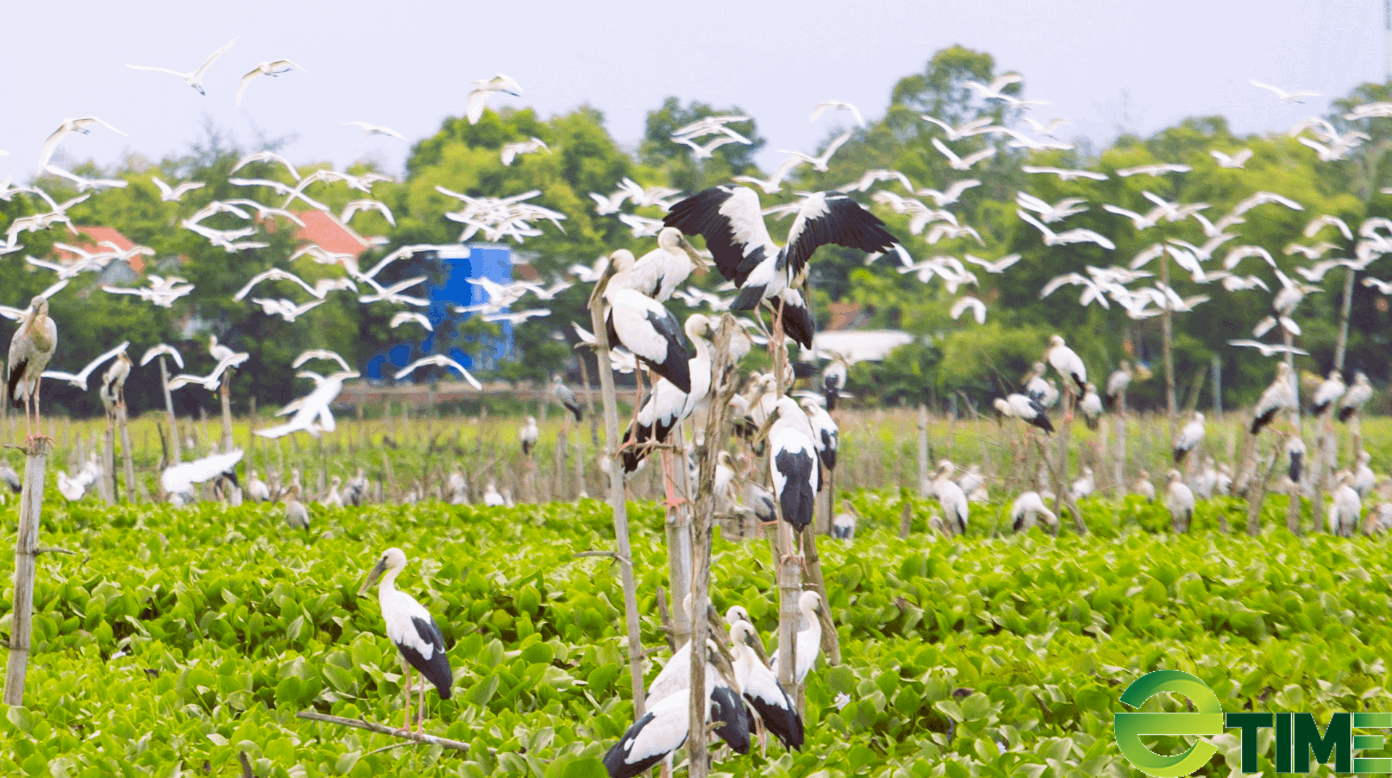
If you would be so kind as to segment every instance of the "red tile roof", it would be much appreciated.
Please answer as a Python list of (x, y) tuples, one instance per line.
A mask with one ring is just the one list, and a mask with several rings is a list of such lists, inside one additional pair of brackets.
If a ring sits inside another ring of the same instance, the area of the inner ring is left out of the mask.
[[(70, 245), (74, 245), (91, 254), (99, 253), (108, 249), (97, 244), (103, 241), (110, 241), (123, 251), (134, 248), (135, 244), (114, 228), (98, 226), (75, 226), (78, 232), (91, 238), (86, 242), (69, 241)], [(130, 258), (129, 263), (132, 269), (139, 274), (148, 264), (145, 256), (137, 255)], [(78, 256), (70, 252), (55, 248), (54, 252), (61, 263), (70, 263), (78, 260)]]
[(309, 210), (295, 213), (306, 226), (298, 229), (294, 237), (300, 241), (313, 242), (329, 252), (352, 254), (355, 258), (365, 251), (369, 245), (365, 239), (331, 214), (316, 210)]

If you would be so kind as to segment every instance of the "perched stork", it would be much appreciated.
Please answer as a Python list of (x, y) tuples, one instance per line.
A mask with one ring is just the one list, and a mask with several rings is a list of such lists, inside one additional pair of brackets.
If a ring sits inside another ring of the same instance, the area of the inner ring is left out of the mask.
[(1373, 393), (1373, 388), (1367, 376), (1361, 371), (1357, 371), (1354, 383), (1339, 401), (1338, 410), (1338, 417), (1341, 422), (1347, 422), (1354, 414), (1358, 413), (1361, 408), (1371, 397)]
[(1138, 474), (1138, 478), (1131, 486), (1130, 492), (1143, 496), (1148, 504), (1153, 503), (1156, 493), (1154, 485), (1151, 481), (1149, 473), (1145, 470), (1141, 470)]
[(1175, 442), (1173, 450), (1173, 459), (1175, 464), (1180, 464), (1184, 459), (1203, 439), (1205, 435), (1205, 419), (1203, 413), (1195, 412), (1193, 418), (1181, 431)]
[(819, 458), (828, 471), (834, 471), (839, 447), (839, 429), (834, 419), (830, 416), (813, 395), (805, 398), (800, 402), (815, 435), (813, 439)]
[(111, 412), (119, 405), (123, 404), (123, 393), (124, 385), (130, 373), (132, 361), (122, 350), (103, 376), (99, 395), (107, 411)]
[(1025, 394), (1042, 406), (1047, 407), (1053, 404), (1054, 400), (1049, 400), (1050, 387), (1045, 378), (1047, 367), (1043, 362), (1036, 362), (1032, 367), (1032, 371), (1027, 377), (1025, 383)]
[(1304, 470), (1303, 466), (1307, 449), (1301, 438), (1297, 435), (1291, 437), (1286, 446), (1286, 452), (1288, 459), (1288, 478), (1292, 484), (1300, 484)]
[(957, 481), (958, 485), (967, 496), (969, 502), (989, 502), (989, 496), (985, 488), (986, 478), (982, 473), (978, 464), (974, 463), (968, 466), (967, 472)]
[[(834, 626), (820, 596), (814, 591), (803, 591), (799, 598), (798, 607), (803, 626), (797, 632), (795, 645), (796, 651), (794, 673), (794, 683), (801, 684), (814, 665), (820, 652), (822, 630), (835, 630)], [(779, 677), (779, 651), (775, 651), (770, 659), (770, 668), (775, 678)]]
[[(380, 577), (378, 597), (388, 637), (397, 647), (402, 657), (406, 672), (405, 723), (402, 730), (410, 731), (410, 699), (412, 667), (435, 686), (441, 699), (450, 699), (453, 680), (442, 633), (429, 612), (410, 595), (396, 589), (395, 580), (407, 563), (405, 554), (398, 548), (388, 548), (369, 573), (357, 595), (363, 596)], [(421, 683), (418, 701), (417, 732), (422, 732), (425, 686)]]
[(817, 464), (816, 436), (805, 413), (795, 400), (789, 397), (781, 397), (776, 404), (777, 418), (770, 427), (768, 438), (772, 451), (770, 459), (770, 475), (784, 518), (798, 534), (811, 523), (815, 507), (816, 494), (821, 488), (820, 470)]
[(1353, 475), (1347, 471), (1341, 471), (1333, 493), (1327, 516), (1328, 531), (1332, 534), (1344, 537), (1350, 537), (1359, 522), (1362, 510), (1360, 495), (1353, 487)]
[[(688, 686), (684, 693), (671, 695), (648, 707), (646, 711), (605, 754), (602, 761), (611, 778), (635, 778), (660, 762), (686, 742), (689, 733), (690, 717), (689, 709), (690, 691)], [(732, 689), (734, 671), (729, 662), (717, 648), (715, 641), (709, 641), (705, 686), (707, 691), (706, 712), (707, 722), (719, 714), (728, 727), (744, 706)], [(744, 752), (748, 750), (748, 729), (744, 733)]]
[(485, 505), (489, 507), (501, 507), (505, 505), (506, 501), (502, 494), (498, 492), (495, 482), (491, 480), (488, 483), (483, 496)]
[(753, 645), (759, 638), (752, 624), (746, 620), (732, 620), (729, 630), (732, 647), (734, 675), (744, 698), (767, 728), (790, 750), (800, 750), (804, 741), (803, 722), (795, 703), (778, 682), (776, 674), (766, 666)]
[(301, 487), (299, 483), (292, 483), (284, 501), (285, 507), (285, 516), (287, 524), (291, 529), (299, 529), (308, 530), (310, 526), (310, 518), (306, 507), (299, 499), (301, 492)]
[[(12, 337), (9, 354), (8, 398), (15, 407), (24, 407), (26, 414), (26, 444), (36, 437), (43, 438), (39, 408), (39, 396), (42, 374), (56, 350), (57, 326), (48, 315), (49, 305), (47, 297), (37, 296), (32, 299), (29, 311)], [(31, 410), (34, 419), (30, 423)]]
[[(734, 310), (753, 310), (765, 300), (787, 321), (811, 324), (811, 315), (800, 296), (785, 295), (785, 290), (794, 292), (804, 284), (811, 255), (822, 245), (834, 244), (869, 252), (885, 252), (897, 242), (879, 219), (847, 196), (820, 192), (802, 199), (783, 247), (774, 243), (766, 226), (757, 193), (746, 187), (716, 186), (674, 204), (662, 222), (688, 235), (703, 234), (721, 275), (741, 290), (730, 307)], [(801, 333), (802, 326), (785, 328), (788, 334), (805, 347), (811, 348), (811, 329)]]
[(686, 392), (665, 378), (659, 380), (637, 413), (635, 423), (631, 422), (624, 435), (621, 458), (625, 473), (633, 473), (647, 453), (648, 441), (665, 442), (671, 430), (692, 414), (708, 393), (711, 380), (711, 359), (709, 343), (710, 325), (709, 318), (701, 314), (694, 314), (687, 319), (684, 331), (695, 347), (695, 356), (688, 360), (687, 373), (690, 378), (690, 387)]
[(655, 300), (632, 289), (605, 289), (604, 296), (610, 306), (605, 319), (610, 346), (623, 346), (661, 377), (668, 380), (684, 393), (691, 391), (691, 378), (688, 366), (688, 356), (681, 328), (674, 316)]
[[(1058, 335), (1053, 335), (1050, 339), (1050, 350), (1048, 354), (1048, 362), (1060, 375), (1070, 394), (1079, 394), (1086, 390), (1087, 382), (1086, 368), (1080, 357), (1071, 349), (1065, 345), (1064, 339)], [(1076, 390), (1069, 384), (1076, 384)]]
[(1088, 466), (1083, 466), (1082, 473), (1079, 478), (1074, 480), (1070, 487), (1070, 497), (1075, 500), (1079, 500), (1089, 496), (1095, 491), (1095, 483), (1094, 474), (1092, 468)]
[(1191, 522), (1195, 504), (1193, 492), (1182, 480), (1182, 474), (1175, 470), (1170, 470), (1167, 477), (1167, 494), (1166, 505), (1171, 515), (1175, 532), (1179, 534), (1187, 533)]
[(831, 535), (834, 539), (849, 541), (854, 540), (857, 524), (856, 515), (847, 500), (842, 502), (843, 511), (835, 515), (832, 520)]
[(1295, 408), (1296, 399), (1291, 381), (1289, 366), (1284, 362), (1278, 362), (1276, 378), (1261, 395), (1254, 409), (1254, 416), (1250, 429), (1251, 434), (1255, 435), (1274, 420), (1280, 411)]
[(658, 234), (658, 248), (633, 261), (631, 251), (619, 259), (620, 268), (610, 283), (610, 289), (633, 289), (660, 303), (668, 300), (676, 289), (697, 269), (705, 270), (710, 264), (689, 244), (678, 228), (664, 227)]
[(1317, 417), (1322, 415), (1327, 411), (1333, 408), (1335, 404), (1346, 392), (1347, 388), (1338, 370), (1331, 370), (1327, 378), (1318, 388), (1313, 397), (1313, 414)]
[(524, 456), (531, 456), (533, 450), (537, 442), (539, 435), (536, 419), (529, 415), (526, 420), (526, 424), (519, 432), (519, 436), (521, 443), (521, 449)]
[(1122, 360), (1118, 369), (1109, 376), (1106, 385), (1106, 395), (1105, 399), (1107, 406), (1116, 409), (1118, 400), (1128, 387), (1134, 377), (1129, 361)]
[(573, 414), (576, 422), (581, 422), (583, 415), (583, 407), (571, 389), (565, 385), (563, 375), (557, 373), (554, 378), (553, 395), (565, 408)]
[(1036, 526), (1036, 522), (1041, 520), (1046, 526), (1053, 527), (1057, 526), (1057, 516), (1047, 508), (1038, 492), (1032, 491), (1027, 491), (1018, 496), (1012, 505), (1011, 512), (1012, 527), (1015, 532), (1024, 532)]
[[(1371, 455), (1365, 450), (1360, 450), (1357, 459), (1357, 466), (1352, 485), (1362, 499), (1374, 489), (1376, 482), (1376, 476), (1370, 467)], [(0, 469), (0, 478), (4, 478), (4, 471)]]
[(1098, 427), (1098, 421), (1103, 411), (1103, 406), (1094, 384), (1089, 381), (1086, 386), (1079, 408), (1083, 415), (1088, 429), (1095, 431)]
[(266, 502), (270, 500), (271, 496), (268, 485), (258, 477), (256, 470), (249, 469), (247, 475), (247, 480), (246, 495), (253, 500), (257, 502)]
[(967, 498), (963, 491), (950, 477), (955, 467), (950, 461), (943, 460), (939, 462), (934, 486), (934, 492), (946, 515), (947, 520), (958, 534), (966, 534), (969, 509)]
[(826, 399), (826, 407), (828, 411), (835, 411), (840, 392), (846, 387), (848, 367), (847, 360), (839, 354), (832, 353), (831, 361), (822, 372), (822, 379), (824, 395)]
[(1025, 395), (1017, 394), (1011, 394), (1004, 398), (998, 398), (992, 403), (1000, 416), (1017, 418), (1048, 433), (1052, 433), (1054, 429), (1043, 406), (1039, 401)]

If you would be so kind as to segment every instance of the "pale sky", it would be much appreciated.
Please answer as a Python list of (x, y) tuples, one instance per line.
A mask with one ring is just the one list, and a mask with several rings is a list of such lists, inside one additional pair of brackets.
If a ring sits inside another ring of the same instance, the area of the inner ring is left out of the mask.
[[(920, 69), (936, 50), (957, 43), (994, 54), (999, 72), (1020, 71), (1028, 98), (1052, 101), (1031, 114), (1042, 121), (1062, 116), (1075, 122), (1060, 134), (1085, 134), (1101, 144), (1113, 139), (1119, 122), (1147, 134), (1192, 115), (1224, 114), (1236, 132), (1281, 131), (1365, 81), (1382, 81), (1384, 65), (1383, 3), (1373, 0), (1314, 0), (1122, 2), (831, 2), (827, 0), (583, 3), (356, 2), (104, 2), (8, 3), (0, 103), (0, 176), (31, 177), (44, 139), (64, 118), (97, 115), (128, 134), (124, 138), (101, 128), (66, 139), (55, 161), (68, 166), (90, 159), (112, 166), (130, 152), (156, 159), (186, 150), (208, 118), (249, 147), (259, 133), (297, 138), (282, 152), (299, 164), (329, 160), (340, 166), (365, 158), (378, 159), (390, 172), (401, 172), (409, 145), (396, 139), (366, 136), (340, 122), (359, 119), (392, 127), (414, 141), (434, 133), (446, 115), (462, 115), (470, 82), (502, 71), (523, 85), (523, 97), (495, 100), (494, 105), (533, 106), (544, 118), (587, 103), (603, 111), (612, 137), (631, 146), (641, 137), (645, 114), (669, 95), (741, 107), (756, 118), (770, 145), (760, 161), (770, 168), (779, 148), (812, 151), (837, 120), (808, 121), (813, 106), (828, 98), (853, 102), (870, 118), (882, 115), (895, 80)], [(240, 42), (209, 70), (204, 98), (173, 75), (129, 70), (125, 63), (193, 70), (213, 51), (238, 35)], [(289, 57), (309, 70), (251, 83), (241, 109), (233, 107), (238, 79), (260, 61)], [(1252, 79), (1323, 96), (1288, 106), (1248, 83)]]

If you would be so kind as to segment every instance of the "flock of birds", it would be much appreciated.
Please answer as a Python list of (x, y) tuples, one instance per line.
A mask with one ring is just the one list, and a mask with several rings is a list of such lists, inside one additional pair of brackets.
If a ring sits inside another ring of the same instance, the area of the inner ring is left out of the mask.
[[(950, 208), (980, 180), (966, 178), (924, 189), (897, 170), (875, 170), (840, 188), (799, 194), (792, 203), (766, 207), (759, 196), (781, 193), (790, 173), (805, 164), (822, 173), (855, 129), (838, 134), (818, 155), (792, 151), (767, 179), (747, 175), (691, 195), (624, 179), (614, 193), (591, 193), (598, 214), (618, 217), (638, 238), (656, 237), (656, 247), (641, 256), (623, 248), (546, 285), (474, 279), (489, 299), (457, 312), (517, 324), (551, 315), (547, 308), (515, 309), (528, 295), (544, 303), (574, 283), (592, 284), (600, 302), (612, 368), (648, 377), (614, 463), (630, 474), (660, 450), (670, 506), (682, 503), (671, 461), (679, 427), (710, 402), (716, 362), (738, 366), (757, 344), (776, 352), (788, 341), (811, 349), (816, 325), (806, 297), (810, 261), (819, 247), (831, 244), (900, 260), (898, 271), (928, 282), (937, 277), (951, 293), (980, 283), (970, 266), (990, 275), (1006, 273), (1020, 257), (936, 256), (918, 261), (854, 193), (909, 217), (908, 230), (933, 245), (943, 240), (984, 240)], [(1040, 292), (1044, 298), (1066, 285), (1081, 287), (1080, 304), (1120, 305), (1132, 319), (1188, 311), (1210, 299), (1208, 294), (1183, 297), (1144, 268), (1153, 261), (1173, 262), (1197, 284), (1220, 282), (1226, 291), (1272, 290), (1263, 277), (1234, 273), (1243, 259), (1262, 258), (1278, 282), (1268, 319), (1256, 325), (1254, 339), (1276, 328), (1293, 338), (1301, 334), (1293, 313), (1332, 268), (1359, 273), (1392, 247), (1392, 221), (1371, 218), (1358, 227), (1355, 258), (1324, 259), (1333, 243), (1287, 247), (1311, 261), (1289, 279), (1264, 247), (1243, 244), (1225, 250), (1222, 271), (1206, 267), (1257, 207), (1304, 208), (1278, 193), (1257, 192), (1211, 222), (1204, 203), (1180, 203), (1146, 191), (1146, 214), (1108, 203), (1100, 206), (1140, 231), (1192, 219), (1206, 235), (1202, 246), (1171, 238), (1150, 245), (1124, 266), (1092, 267), (1052, 279)], [(789, 392), (803, 375), (788, 365), (785, 351), (772, 372), (747, 375), (728, 412), (741, 451), (718, 451), (712, 490), (720, 514), (747, 510), (763, 522), (787, 521), (798, 534), (811, 525), (817, 495), (836, 463), (839, 435), (834, 413), (846, 388), (848, 359), (834, 354), (811, 391)], [(734, 752), (748, 752), (752, 733), (765, 728), (791, 750), (802, 747), (804, 727), (790, 691), (778, 685), (778, 655), (768, 658), (747, 612), (736, 606), (709, 645), (707, 716)], [(0, 308), (0, 313), (18, 322), (9, 353), (8, 398), (26, 410), (27, 444), (42, 438), (38, 398), (44, 377), (83, 387), (103, 364), (101, 394), (109, 409), (119, 404), (133, 365), (124, 342), (72, 374), (48, 369), (59, 339), (48, 303), (75, 276), (151, 250), (107, 245), (98, 253), (59, 243), (75, 259), (62, 263), (26, 259), (57, 278), (23, 310)], [(371, 186), (387, 177), (320, 170), (303, 176), (293, 164), (273, 152), (258, 152), (236, 166), (288, 173), (294, 185), (267, 178), (231, 178), (233, 185), (276, 196), (212, 202), (179, 223), (229, 253), (265, 248), (253, 221), (274, 217), (302, 224), (292, 205), (329, 210), (309, 189), (342, 183), (364, 193), (338, 216), (345, 222), (372, 211), (394, 224), (390, 208), (371, 197)], [(242, 300), (266, 284), (292, 284), (311, 298), (254, 297), (249, 302), (290, 323), (334, 293), (356, 293), (361, 304), (393, 307), (391, 325), (433, 328), (417, 290), (425, 275), (386, 284), (377, 277), (389, 264), (438, 247), (402, 245), (364, 272), (353, 257), (310, 244), (297, 252), (345, 273), (313, 284), (277, 267), (251, 277), (233, 299)], [(994, 400), (998, 413), (1048, 434), (1054, 431), (1049, 409), (1064, 395), (1066, 424), (1074, 407), (1092, 427), (1124, 393), (1134, 374), (1124, 362), (1099, 393), (1082, 359), (1056, 334), (1021, 391)], [(603, 758), (611, 776), (633, 776), (670, 757), (689, 735), (690, 646), (674, 653), (650, 687), (647, 710)], [(407, 557), (395, 547), (381, 555), (362, 590), (376, 583), (386, 631), (406, 663), (448, 699), (453, 681), (441, 630), (426, 609), (394, 585)], [(242, 453), (233, 449), (167, 467), (160, 486), (174, 503), (195, 499), (197, 484), (213, 481), (228, 499), (284, 500), (290, 526), (309, 528), (298, 471), (283, 489), (249, 473), (244, 487), (235, 475)], [(42, 145), (37, 169), (76, 184), (80, 196), (60, 204), (41, 188), (0, 182), (0, 199), (26, 193), (42, 202), (39, 213), (10, 223), (0, 255), (21, 250), (21, 236), (63, 225), (77, 234), (66, 211), (98, 190), (127, 182), (88, 179), (48, 165), (56, 149), (71, 135), (113, 125), (94, 116), (66, 120)], [(464, 226), (459, 239), (523, 242), (566, 216), (533, 202), (538, 190), (498, 199), (436, 189), (462, 205), (445, 217)], [(288, 420), (256, 433), (266, 438), (334, 432), (332, 403), (356, 372), (339, 354), (313, 348), (293, 364), (330, 363), (329, 374), (300, 370), (315, 388), (279, 412)], [(953, 170), (965, 173), (999, 152), (996, 145), (964, 153), (948, 145), (978, 135), (1003, 136), (1006, 147), (1034, 151), (1072, 148), (1053, 136), (1063, 119), (1044, 124), (1026, 117), (1031, 133), (977, 119), (958, 126), (924, 115), (944, 136), (930, 141)], [(1176, 439), (1164, 495), (1179, 532), (1188, 529), (1196, 500), (1241, 486), (1211, 457), (1189, 478), (1177, 468), (1204, 440), (1204, 417), (1197, 413)], [(1114, 251), (1113, 240), (1093, 230), (1067, 227), (1066, 220), (1091, 206), (1079, 197), (1053, 203), (1021, 190), (1018, 215), (1048, 247), (1087, 242)], [(977, 464), (964, 469), (943, 460), (930, 487), (946, 515), (933, 525), (948, 535), (967, 531), (972, 502), (987, 499), (988, 478)], [(1355, 468), (1338, 475), (1328, 520), (1332, 531), (1349, 534), (1376, 483), (1364, 452)], [(709, 116), (677, 130), (671, 138), (701, 160), (725, 145), (752, 142), (729, 126), (749, 117)], [(800, 684), (815, 663), (822, 629), (834, 629), (819, 595), (803, 592), (793, 680)], [(1374, 392), (1362, 372), (1348, 388), (1337, 371), (1315, 392), (1315, 413), (1354, 417)], [(1253, 413), (1252, 435), (1300, 406), (1293, 371), (1282, 361)], [(1312, 119), (1295, 129), (1322, 160), (1340, 159), (1369, 136)], [(210, 373), (173, 375), (170, 390), (193, 384), (217, 391), (247, 358), (213, 337), (209, 341)], [(1012, 529), (1058, 523), (1047, 481), (1013, 499)], [(148, 286), (104, 289), (167, 307), (196, 291), (184, 278), (147, 276)], [(501, 74), (475, 83), (465, 115), (477, 123), (491, 94), (521, 94), (517, 82)], [(1022, 79), (1010, 73), (987, 84), (967, 83), (981, 100), (1023, 107), (1040, 104), (1008, 93)], [(346, 485), (336, 476), (325, 503), (356, 505), (374, 492), (361, 469)], [(238, 104), (252, 83), (305, 68), (285, 59), (259, 63), (240, 78)], [(132, 65), (134, 69), (175, 74), (202, 95), (208, 69), (236, 43), (234, 39), (192, 72)], [(397, 371), (398, 380), (425, 366), (443, 367), (480, 386), (465, 367), (438, 353)], [(1304, 451), (1298, 430), (1285, 432), (1290, 480), (1301, 483)], [(1189, 166), (1164, 162), (1115, 171), (1121, 177), (1182, 175)], [(1025, 165), (1026, 174), (1105, 181), (1105, 172)], [(534, 138), (502, 147), (501, 164), (551, 149)], [(984, 323), (988, 307), (978, 296), (962, 294), (950, 310)], [(62, 494), (80, 496), (99, 474), (85, 465), (76, 477), (60, 476)], [(713, 267), (726, 283), (714, 293), (684, 285), (693, 272)], [(1353, 242), (1355, 230), (1333, 215), (1311, 220), (1306, 238), (1332, 228)], [(175, 202), (205, 184), (156, 180), (163, 200)], [(170, 359), (183, 369), (183, 356), (169, 344), (153, 344), (139, 363)], [(815, 107), (813, 121), (834, 110), (866, 124), (855, 105), (830, 100)], [(1392, 103), (1356, 106), (1351, 119), (1392, 118)], [(1305, 354), (1295, 346), (1242, 339), (1266, 356)], [(1214, 149), (1213, 156), (1223, 167), (1242, 168), (1251, 151)], [(518, 433), (524, 455), (531, 456), (539, 435), (534, 417)], [(579, 419), (583, 410), (559, 376), (554, 396)], [(833, 535), (852, 540), (855, 516), (841, 512), (833, 521)], [(715, 353), (726, 311), (738, 316), (724, 354)], [(462, 473), (454, 472), (445, 486), (452, 503), (467, 499)], [(665, 305), (673, 298), (703, 310), (680, 322)], [(781, 243), (774, 240), (767, 217), (793, 217)], [(1096, 487), (1086, 467), (1069, 496), (1083, 498)], [(390, 127), (345, 121), (371, 135), (400, 138)], [(623, 211), (625, 203), (664, 210), (661, 220)], [(1155, 488), (1143, 470), (1133, 488), (1154, 500)], [(502, 505), (510, 498), (489, 484), (484, 503)], [(1256, 84), (1289, 101), (1308, 95)], [(575, 324), (576, 336), (598, 349), (597, 337)], [(412, 686), (408, 669), (405, 729), (409, 729)], [(1392, 285), (1369, 277), (1364, 283), (1388, 294)], [(424, 696), (418, 698), (416, 729), (423, 728)], [(693, 484), (692, 441), (683, 458)], [(1392, 527), (1385, 502), (1378, 520)]]

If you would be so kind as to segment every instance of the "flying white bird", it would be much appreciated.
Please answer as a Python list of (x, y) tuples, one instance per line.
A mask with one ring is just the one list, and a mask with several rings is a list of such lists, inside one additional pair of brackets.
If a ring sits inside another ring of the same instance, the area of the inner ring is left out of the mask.
[(83, 177), (53, 165), (47, 165), (44, 170), (49, 173), (67, 179), (75, 184), (78, 192), (84, 192), (90, 190), (99, 190), (105, 188), (126, 188), (130, 182), (122, 179), (103, 179)]
[(341, 122), (341, 126), (355, 126), (362, 130), (366, 135), (383, 135), (403, 140), (407, 139), (399, 132), (386, 126), (376, 125), (360, 120), (349, 121)]
[(313, 360), (332, 360), (342, 367), (344, 371), (352, 371), (352, 369), (342, 356), (333, 351), (325, 349), (309, 349), (301, 353), (292, 363), (292, 368), (298, 368), (307, 362)]
[(340, 216), (340, 221), (348, 223), (356, 213), (361, 211), (374, 210), (378, 211), (393, 228), (397, 225), (390, 209), (386, 204), (374, 199), (359, 199), (348, 203)]
[(42, 173), (47, 166), (52, 155), (60, 143), (72, 132), (78, 132), (84, 134), (90, 134), (89, 126), (100, 125), (125, 137), (125, 133), (97, 117), (91, 116), (86, 117), (64, 119), (60, 126), (45, 141), (41, 150), (36, 170)]
[(147, 350), (141, 358), (140, 365), (143, 366), (147, 364), (157, 356), (168, 355), (174, 360), (178, 367), (182, 369), (184, 365), (181, 355), (173, 346), (161, 343)]
[(1157, 177), (1173, 172), (1189, 172), (1192, 168), (1187, 164), (1159, 163), (1116, 170), (1117, 174), (1122, 177), (1128, 177), (1136, 175), (1146, 175)]
[(847, 131), (833, 139), (818, 157), (813, 157), (801, 152), (794, 151), (780, 150), (780, 153), (784, 153), (812, 164), (814, 169), (820, 172), (826, 172), (828, 168), (829, 158), (845, 143), (852, 138), (853, 132)]
[(504, 144), (501, 149), (501, 163), (509, 167), (518, 155), (534, 153), (542, 150), (551, 153), (548, 145), (539, 138), (533, 137), (528, 140), (514, 143)]
[(490, 79), (477, 80), (473, 82), (476, 88), (468, 95), (466, 107), (466, 116), (471, 124), (477, 124), (482, 115), (486, 102), (491, 95), (499, 92), (515, 96), (521, 96), (522, 89), (516, 81), (500, 72)]
[(976, 163), (994, 156), (996, 152), (995, 146), (989, 146), (982, 150), (969, 154), (965, 157), (959, 156), (937, 138), (932, 138), (931, 142), (934, 147), (947, 158), (950, 167), (956, 170), (969, 170)]
[(1017, 215), (1023, 220), (1040, 230), (1045, 246), (1064, 245), (1074, 243), (1091, 242), (1109, 250), (1115, 249), (1115, 245), (1110, 240), (1096, 232), (1090, 230), (1079, 228), (1060, 233), (1056, 233), (1025, 211), (1017, 209)]
[(1103, 181), (1109, 178), (1106, 174), (1078, 169), (1068, 169), (1053, 167), (1045, 167), (1025, 165), (1021, 167), (1022, 172), (1029, 174), (1046, 174), (1058, 176), (1061, 181), (1069, 181), (1075, 179), (1084, 178), (1099, 181)]
[[(286, 158), (272, 151), (262, 151), (249, 154), (242, 157), (229, 173), (235, 173), (243, 167), (254, 162), (270, 162), (283, 165), (295, 181), (300, 181), (301, 177), (295, 166)], [(257, 179), (229, 179), (229, 183), (241, 185), (261, 185), (270, 186), (274, 188), (285, 187), (284, 193), (292, 190), (281, 183)]]
[(202, 483), (228, 472), (232, 472), (236, 464), (242, 460), (244, 452), (238, 448), (226, 453), (213, 455), (167, 468), (161, 473), (161, 486), (168, 494), (186, 494), (192, 492), (195, 484)]
[(1014, 73), (1008, 73), (994, 79), (988, 86), (973, 80), (965, 81), (963, 85), (975, 91), (982, 100), (1009, 100), (1016, 98), (1003, 94), (1001, 90), (1010, 85), (1021, 83), (1024, 79), (1021, 75)]
[(1011, 254), (994, 261), (990, 261), (978, 258), (968, 253), (964, 255), (964, 259), (969, 263), (977, 265), (985, 269), (987, 273), (996, 274), (1002, 273), (1010, 267), (1019, 262), (1021, 258), (1021, 254)]
[(199, 384), (209, 391), (214, 391), (218, 389), (223, 375), (227, 370), (243, 363), (250, 357), (249, 353), (243, 352), (223, 357), (208, 376), (200, 376), (189, 374), (180, 374), (171, 378), (168, 383), (168, 388), (172, 391), (189, 384)]
[(176, 187), (171, 187), (157, 176), (152, 176), (152, 181), (161, 193), (161, 200), (165, 202), (177, 202), (185, 194), (189, 192), (207, 186), (202, 182), (186, 182), (178, 184)]
[(418, 312), (410, 311), (402, 311), (396, 313), (390, 321), (390, 328), (396, 328), (405, 323), (409, 322), (413, 322), (418, 324), (428, 331), (433, 331), (433, 325), (426, 315)]
[(1253, 151), (1248, 148), (1243, 148), (1230, 155), (1221, 151), (1211, 149), (1210, 154), (1218, 163), (1220, 167), (1241, 169), (1245, 164), (1253, 155)]
[(951, 317), (955, 320), (959, 318), (964, 311), (971, 309), (975, 318), (979, 324), (984, 324), (986, 317), (986, 305), (978, 298), (968, 295), (964, 295), (955, 301), (950, 311)]
[(96, 368), (125, 351), (129, 345), (129, 341), (124, 341), (118, 346), (100, 355), (95, 359), (87, 364), (82, 370), (75, 374), (51, 370), (47, 370), (42, 373), (42, 377), (66, 381), (79, 389), (86, 390), (88, 378)]
[(274, 77), (294, 69), (298, 69), (307, 72), (303, 67), (288, 59), (282, 59), (271, 61), (264, 61), (260, 63), (253, 69), (242, 76), (240, 81), (235, 104), (239, 107), (245, 92), (250, 82), (256, 77), (262, 75)]
[(186, 73), (166, 68), (126, 64), (128, 68), (138, 70), (168, 73), (180, 77), (191, 87), (197, 90), (202, 95), (206, 95), (203, 86), (203, 80), (206, 72), (212, 64), (230, 49), (240, 38), (235, 38), (210, 55), (199, 68), (191, 72)]
[(464, 367), (454, 360), (444, 355), (434, 354), (417, 360), (394, 374), (394, 379), (399, 380), (410, 374), (420, 367), (428, 365), (453, 369), (477, 390), (482, 390), (482, 385)]
[(814, 109), (810, 117), (810, 121), (815, 121), (829, 108), (849, 112), (860, 127), (866, 127), (866, 122), (857, 107), (850, 103), (832, 100), (820, 103)]
[(955, 127), (940, 119), (924, 114), (920, 118), (937, 126), (944, 131), (949, 141), (954, 141), (973, 135), (990, 132), (1000, 128), (992, 126), (992, 119), (988, 117), (977, 118)]
[(1249, 81), (1253, 86), (1267, 90), (1272, 92), (1280, 101), (1288, 103), (1303, 103), (1302, 97), (1319, 97), (1318, 93), (1306, 91), (1291, 93), (1278, 87), (1253, 80)]

